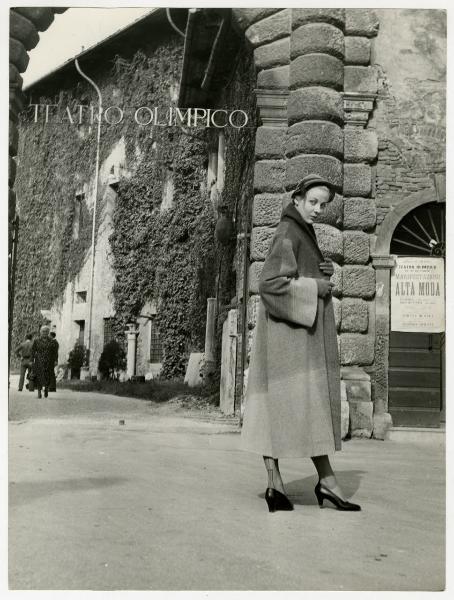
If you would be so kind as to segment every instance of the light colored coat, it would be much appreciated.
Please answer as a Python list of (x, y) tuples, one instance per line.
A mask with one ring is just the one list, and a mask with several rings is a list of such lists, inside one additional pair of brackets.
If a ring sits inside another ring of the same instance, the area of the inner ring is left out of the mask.
[(335, 322), (331, 296), (324, 299), (318, 297), (316, 279), (329, 278), (320, 271), (319, 265), (324, 258), (317, 244), (314, 228), (304, 221), (291, 203), (284, 211), (265, 261), (259, 284), (260, 300), (250, 363), (240, 448), (275, 458), (320, 456), (341, 449), (340, 414), (340, 373)]

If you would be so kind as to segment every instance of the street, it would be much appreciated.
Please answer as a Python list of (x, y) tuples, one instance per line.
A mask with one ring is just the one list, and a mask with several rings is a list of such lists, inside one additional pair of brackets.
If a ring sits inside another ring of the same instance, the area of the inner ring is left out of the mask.
[(9, 520), (9, 584), (11, 589), (99, 590), (442, 590), (444, 586), (445, 494), (444, 443), (417, 443), (358, 439), (345, 442), (332, 461), (347, 496), (362, 505), (361, 513), (338, 512), (328, 503), (320, 511), (313, 490), (317, 479), (310, 459), (290, 459), (279, 461), (286, 488), (295, 506), (294, 512), (269, 514), (264, 499), (266, 474), (261, 457), (238, 450), (239, 436), (232, 421), (188, 418), (165, 409), (153, 411), (141, 400), (60, 390), (48, 399), (36, 400), (36, 393), (18, 393), (12, 379), (10, 403), (9, 452), (10, 505)]

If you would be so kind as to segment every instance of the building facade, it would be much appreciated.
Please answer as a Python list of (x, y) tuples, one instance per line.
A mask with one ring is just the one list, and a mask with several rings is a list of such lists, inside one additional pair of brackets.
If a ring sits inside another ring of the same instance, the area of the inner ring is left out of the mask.
[[(176, 107), (246, 107), (250, 114), (257, 105), (257, 128), (215, 131), (207, 144), (208, 159), (203, 177), (216, 210), (224, 203), (234, 229), (224, 265), (218, 262), (217, 282), (224, 281), (224, 298), (219, 304), (218, 329), (228, 315), (231, 329), (224, 334), (235, 339), (235, 364), (230, 409), (239, 411), (247, 378), (247, 362), (254, 330), (260, 272), (280, 214), (297, 182), (308, 173), (316, 172), (331, 180), (338, 194), (316, 228), (321, 249), (336, 262), (334, 293), (346, 423), (344, 434), (384, 439), (391, 425), (439, 426), (443, 419), (443, 333), (392, 331), (391, 303), (393, 291), (391, 283), (398, 256), (444, 258), (446, 34), (446, 13), (440, 10), (265, 8), (261, 9), (193, 9), (186, 14), (178, 82), (174, 88)], [(234, 82), (241, 70), (254, 75), (244, 86)], [(140, 325), (154, 331), (147, 312)], [(220, 296), (213, 286), (203, 296)], [(110, 165), (107, 155), (102, 167), (107, 174)], [(81, 270), (75, 285), (80, 287), (84, 276)], [(150, 311), (159, 310), (149, 297)], [(106, 271), (106, 290), (112, 286)], [(111, 309), (98, 317), (109, 318)], [(237, 165), (227, 174), (228, 165)], [(121, 155), (121, 144), (114, 151)]]

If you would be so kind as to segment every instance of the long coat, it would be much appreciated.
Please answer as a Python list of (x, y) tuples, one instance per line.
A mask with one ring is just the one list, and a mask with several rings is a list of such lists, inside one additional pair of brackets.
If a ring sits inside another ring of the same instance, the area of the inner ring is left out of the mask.
[(340, 416), (340, 371), (332, 297), (318, 298), (316, 279), (329, 278), (320, 271), (319, 265), (324, 259), (318, 245), (313, 227), (304, 221), (294, 206), (290, 204), (284, 210), (265, 261), (259, 284), (260, 299), (250, 363), (241, 440), (242, 449), (277, 458), (319, 456), (341, 449)]
[(55, 363), (57, 360), (57, 352), (56, 345), (51, 337), (44, 337), (40, 336), (34, 340), (32, 347), (33, 367), (33, 372), (36, 377), (35, 386), (39, 389), (42, 387), (49, 387), (51, 383)]

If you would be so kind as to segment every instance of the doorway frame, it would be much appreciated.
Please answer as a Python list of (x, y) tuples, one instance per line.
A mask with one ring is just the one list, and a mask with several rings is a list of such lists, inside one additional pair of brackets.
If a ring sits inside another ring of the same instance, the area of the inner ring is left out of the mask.
[[(422, 205), (437, 202), (445, 202), (445, 197), (438, 194), (438, 190), (434, 188), (416, 192), (408, 196), (396, 206), (390, 210), (376, 231), (376, 241), (374, 251), (371, 255), (372, 259), (372, 265), (376, 272), (375, 328), (376, 333), (375, 346), (375, 379), (374, 414), (379, 415), (386, 414), (389, 419), (391, 418), (388, 412), (389, 388), (389, 347), (391, 314), (390, 291), (391, 271), (395, 264), (395, 259), (390, 253), (390, 248), (395, 229), (404, 217), (414, 209)], [(443, 395), (443, 387), (444, 370), (442, 376), (441, 390)], [(442, 396), (442, 408), (446, 402)]]

